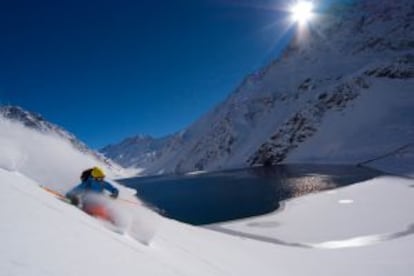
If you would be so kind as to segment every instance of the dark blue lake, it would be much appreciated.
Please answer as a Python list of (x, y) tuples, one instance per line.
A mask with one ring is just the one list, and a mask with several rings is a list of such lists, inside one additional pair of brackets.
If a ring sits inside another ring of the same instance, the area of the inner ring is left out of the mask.
[(272, 212), (279, 208), (282, 200), (300, 196), (311, 193), (350, 185), (379, 176), (381, 172), (364, 167), (341, 165), (278, 165), (270, 167), (261, 167), (201, 174), (195, 175), (170, 175), (147, 177), (140, 177), (117, 180), (122, 184), (137, 190), (140, 198), (148, 204), (156, 209), (164, 216), (195, 225), (209, 224), (260, 215)]

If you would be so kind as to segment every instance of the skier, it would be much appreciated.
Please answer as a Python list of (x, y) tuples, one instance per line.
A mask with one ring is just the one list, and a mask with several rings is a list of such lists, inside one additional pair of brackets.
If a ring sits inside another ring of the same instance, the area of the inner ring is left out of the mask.
[(96, 195), (103, 194), (107, 190), (112, 198), (117, 198), (119, 193), (118, 189), (113, 186), (108, 182), (104, 181), (105, 175), (101, 169), (97, 167), (93, 167), (93, 168), (83, 171), (81, 177), (82, 182), (66, 193), (66, 197), (69, 199), (72, 204), (78, 206), (88, 214), (108, 220), (112, 220), (109, 216), (108, 211), (102, 203), (103, 202), (97, 199)]

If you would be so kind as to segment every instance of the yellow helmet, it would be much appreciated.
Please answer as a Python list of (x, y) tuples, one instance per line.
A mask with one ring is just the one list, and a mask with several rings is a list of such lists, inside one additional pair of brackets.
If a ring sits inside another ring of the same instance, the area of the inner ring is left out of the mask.
[(104, 178), (105, 176), (104, 172), (98, 167), (94, 167), (91, 172), (92, 177), (97, 178)]

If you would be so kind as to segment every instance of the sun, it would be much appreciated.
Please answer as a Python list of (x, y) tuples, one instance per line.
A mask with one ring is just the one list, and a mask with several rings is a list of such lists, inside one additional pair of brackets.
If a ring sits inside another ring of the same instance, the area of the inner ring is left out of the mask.
[(294, 22), (298, 22), (300, 24), (304, 24), (308, 22), (312, 19), (313, 15), (313, 9), (314, 7), (312, 2), (306, 1), (300, 1), (295, 4), (295, 5), (291, 7), (290, 11), (291, 13), (291, 17)]

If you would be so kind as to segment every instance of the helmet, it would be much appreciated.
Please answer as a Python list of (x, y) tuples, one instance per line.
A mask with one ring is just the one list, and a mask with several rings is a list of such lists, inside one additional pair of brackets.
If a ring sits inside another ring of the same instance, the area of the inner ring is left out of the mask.
[(98, 167), (94, 167), (91, 172), (92, 177), (97, 178), (104, 178), (105, 176), (104, 172)]

